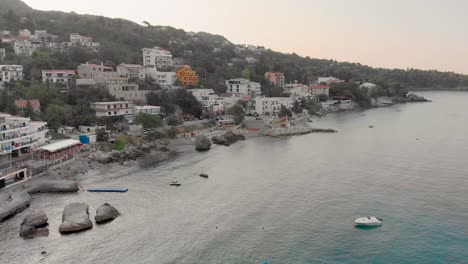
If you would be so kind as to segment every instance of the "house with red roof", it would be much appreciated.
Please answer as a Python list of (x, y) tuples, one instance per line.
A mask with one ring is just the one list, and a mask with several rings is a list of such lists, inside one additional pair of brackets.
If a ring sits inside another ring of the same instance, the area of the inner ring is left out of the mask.
[(30, 104), (33, 111), (33, 112), (38, 113), (40, 113), (40, 104), (39, 100), (35, 99), (27, 100), (19, 99), (21, 100), (15, 100), (15, 104), (17, 109), (23, 113), (26, 111), (28, 103)]
[(74, 70), (42, 70), (42, 81), (45, 83), (49, 83), (64, 86), (68, 88), (69, 84), (74, 76), (77, 74)]
[(324, 95), (329, 96), (329, 91), (330, 87), (326, 85), (316, 84), (318, 85), (312, 85), (310, 86), (311, 94), (314, 96)]

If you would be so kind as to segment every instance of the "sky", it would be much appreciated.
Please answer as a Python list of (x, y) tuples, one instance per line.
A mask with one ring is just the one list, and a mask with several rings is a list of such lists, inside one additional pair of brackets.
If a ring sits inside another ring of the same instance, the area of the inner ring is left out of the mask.
[(139, 23), (147, 21), (154, 25), (165, 25), (196, 32), (201, 31), (222, 35), (235, 44), (250, 44), (264, 46), (276, 51), (291, 53), (318, 58), (355, 62), (376, 67), (434, 69), (445, 71), (453, 71), (468, 74), (468, 35), (464, 30), (468, 22), (468, 17), (465, 13), (468, 8), (468, 1), (462, 0), (192, 0), (134, 0), (130, 1), (98, 0), (65, 1), (61, 0), (23, 0), (32, 7), (41, 10), (56, 10), (86, 14), (102, 15), (108, 17), (128, 19)]

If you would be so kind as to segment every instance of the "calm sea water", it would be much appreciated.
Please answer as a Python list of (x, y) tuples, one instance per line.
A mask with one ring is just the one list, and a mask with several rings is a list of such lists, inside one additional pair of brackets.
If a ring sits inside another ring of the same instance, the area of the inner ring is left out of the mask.
[[(399, 105), (395, 107), (335, 114), (315, 122), (315, 126), (339, 130), (338, 134), (314, 134), (284, 139), (256, 138), (228, 147), (216, 147), (209, 152), (191, 154), (159, 167), (143, 169), (134, 168), (109, 170), (99, 175), (86, 175), (82, 185), (97, 187), (127, 187), (131, 190), (126, 194), (108, 194), (36, 195), (31, 207), (44, 209), (50, 218), (51, 236), (24, 241), (18, 237), (19, 224), (26, 213), (21, 213), (9, 221), (0, 224), (0, 263), (265, 263), (439, 263), (468, 263), (468, 110), (468, 93), (458, 92), (420, 92), (434, 103)], [(61, 236), (57, 231), (64, 205), (71, 202), (86, 202), (90, 204), (91, 217), (99, 204), (110, 202), (123, 213), (113, 222), (80, 234)], [(355, 229), (352, 224), (356, 217), (373, 215), (384, 218), (384, 226), (369, 230)], [(169, 187), (168, 183), (175, 179), (183, 183), (180, 188)], [(203, 179), (195, 175), (202, 172), (209, 173), (210, 179)], [(48, 252), (44, 257), (39, 253), (44, 250)]]

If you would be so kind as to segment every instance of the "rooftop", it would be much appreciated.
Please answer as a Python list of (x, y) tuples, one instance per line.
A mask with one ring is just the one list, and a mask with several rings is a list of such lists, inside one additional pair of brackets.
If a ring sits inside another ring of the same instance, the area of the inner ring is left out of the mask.
[(27, 108), (27, 103), (29, 102), (32, 108), (35, 108), (39, 106), (40, 105), (39, 100), (35, 99), (29, 100), (24, 100), (20, 99), (21, 100), (15, 100), (15, 104), (17, 108), (23, 109)]
[(75, 71), (73, 70), (42, 70), (42, 73), (60, 73), (75, 74)]
[(324, 85), (312, 85), (311, 88), (314, 89), (328, 89), (331, 87)]
[(113, 101), (111, 102), (95, 102), (91, 104), (101, 105), (114, 104), (132, 104), (131, 102), (125, 101)]
[(80, 141), (72, 139), (67, 139), (65, 140), (61, 140), (48, 145), (46, 145), (40, 148), (40, 150), (42, 150), (51, 152), (55, 152), (66, 148), (80, 144)]

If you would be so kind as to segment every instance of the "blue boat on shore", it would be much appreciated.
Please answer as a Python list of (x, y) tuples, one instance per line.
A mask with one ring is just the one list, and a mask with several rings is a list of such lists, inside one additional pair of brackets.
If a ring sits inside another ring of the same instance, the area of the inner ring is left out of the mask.
[(116, 193), (124, 193), (128, 192), (128, 188), (126, 189), (89, 189), (86, 191), (91, 192), (96, 192), (103, 193), (101, 192)]

